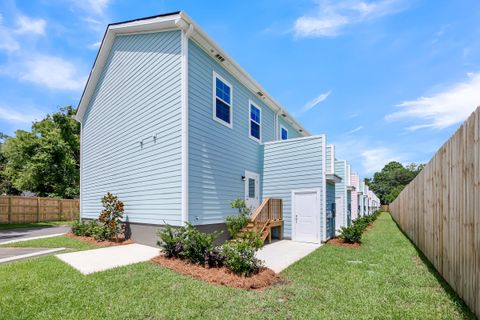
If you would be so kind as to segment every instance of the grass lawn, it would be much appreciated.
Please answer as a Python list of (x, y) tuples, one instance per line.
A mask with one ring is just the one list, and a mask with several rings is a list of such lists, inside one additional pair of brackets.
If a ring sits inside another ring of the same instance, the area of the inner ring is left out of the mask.
[(57, 248), (62, 247), (81, 250), (88, 249), (97, 248), (97, 246), (81, 241), (63, 236), (54, 236), (56, 237), (45, 238), (33, 240), (24, 241), (13, 243), (8, 244), (0, 245), (0, 247), (29, 247), (52, 248)]
[(388, 214), (382, 214), (365, 237), (363, 246), (359, 249), (325, 245), (304, 259), (288, 268), (283, 274), (289, 283), (259, 292), (254, 292), (215, 286), (183, 276), (149, 263), (142, 263), (95, 274), (84, 276), (52, 256), (42, 257), (0, 265), (0, 318), (33, 319), (97, 319), (101, 318), (118, 319), (183, 319), (188, 318), (225, 319), (384, 319), (474, 319), (472, 314), (423, 259), (409, 241), (399, 230)]
[(72, 221), (51, 221), (49, 222), (28, 223), (18, 224), (0, 224), (0, 230), (12, 229), (23, 228), (45, 227), (54, 226), (70, 225), (74, 222)]

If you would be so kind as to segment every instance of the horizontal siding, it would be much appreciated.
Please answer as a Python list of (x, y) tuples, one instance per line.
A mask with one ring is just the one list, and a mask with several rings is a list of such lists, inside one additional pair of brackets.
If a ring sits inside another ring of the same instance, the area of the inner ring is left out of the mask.
[(167, 223), (177, 225), (181, 223), (181, 54), (180, 31), (117, 36), (84, 118), (82, 133), (82, 217), (97, 218), (101, 211), (101, 198), (107, 191), (116, 194), (125, 204), (125, 212), (130, 222), (157, 224)]
[(335, 191), (336, 197), (342, 197), (342, 206), (337, 209), (343, 208), (343, 211), (337, 210), (336, 220), (337, 222), (337, 228), (347, 225), (347, 193), (346, 184), (347, 180), (346, 178), (347, 166), (346, 161), (342, 160), (335, 160), (335, 174), (339, 176), (342, 179), (341, 182), (335, 184)]
[[(223, 68), (220, 64), (208, 55), (194, 42), (189, 41), (189, 90), (188, 94), (189, 104), (189, 211), (190, 221), (195, 224), (206, 224), (223, 223), (226, 216), (238, 212), (230, 207), (230, 202), (237, 197), (245, 198), (245, 182), (240, 178), (245, 174), (245, 170), (255, 172), (262, 176), (263, 168), (263, 146), (249, 137), (249, 99), (253, 101), (261, 110), (262, 141), (274, 141), (274, 130), (275, 116), (274, 112)], [(213, 120), (212, 107), (213, 87), (213, 70), (233, 86), (233, 128), (229, 128)]]
[[(266, 144), (264, 150), (265, 158), (264, 162), (263, 195), (265, 197), (279, 198), (283, 199), (284, 236), (288, 238), (292, 238), (292, 206), (291, 191), (299, 189), (320, 188), (321, 193), (325, 192), (325, 182), (323, 156), (323, 136), (319, 136), (305, 139), (298, 139), (269, 144)], [(324, 239), (323, 228), (325, 216), (321, 214), (320, 219), (320, 239)], [(322, 212), (325, 212), (324, 195), (320, 194), (320, 207)]]

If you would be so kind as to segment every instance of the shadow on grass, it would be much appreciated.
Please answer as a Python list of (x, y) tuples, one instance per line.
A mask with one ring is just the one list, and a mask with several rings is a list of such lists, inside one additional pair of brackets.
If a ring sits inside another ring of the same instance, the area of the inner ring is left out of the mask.
[(432, 274), (448, 295), (450, 299), (454, 302), (457, 307), (457, 309), (461, 312), (464, 319), (476, 319), (475, 315), (464, 301), (453, 289), (437, 270), (424, 254), (417, 246), (401, 228), (395, 219), (388, 213), (391, 217), (399, 231), (404, 235), (415, 249), (420, 259), (427, 268), (430, 274)]

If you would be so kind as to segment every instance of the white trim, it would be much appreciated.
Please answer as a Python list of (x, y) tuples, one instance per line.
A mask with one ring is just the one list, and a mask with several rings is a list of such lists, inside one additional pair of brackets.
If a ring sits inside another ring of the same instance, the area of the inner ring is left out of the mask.
[(83, 182), (82, 184), (83, 176), (83, 123), (80, 122), (80, 165), (79, 172), (80, 176), (79, 187), (79, 219), (81, 222), (82, 218), (82, 212), (83, 214), (82, 208), (83, 210), (82, 200), (83, 186), (82, 188)]
[[(306, 189), (295, 189), (291, 191), (291, 204), (292, 202), (291, 211), (291, 216), (292, 236), (292, 240), (297, 242), (296, 237), (296, 232), (295, 213), (294, 215), (295, 207), (295, 196), (293, 196), (297, 193), (310, 193), (314, 192), (317, 193), (318, 200), (320, 200), (320, 195), (321, 189), (319, 188), (310, 188)], [(320, 243), (320, 220), (321, 210), (319, 201), (317, 201), (315, 211), (317, 212), (316, 221), (316, 241), (318, 241), (313, 243)]]
[[(230, 128), (233, 128), (233, 87), (230, 82), (226, 80), (216, 72), (213, 69), (212, 74), (212, 119), (223, 125)], [(221, 119), (216, 116), (216, 100), (217, 98), (221, 101), (226, 104), (230, 107), (230, 123), (228, 123)], [(221, 98), (220, 98), (216, 96), (216, 80), (217, 78), (230, 87), (230, 103), (228, 103)]]
[[(262, 139), (262, 109), (255, 103), (250, 99), (249, 100), (249, 109), (248, 107), (249, 112), (248, 117), (249, 129), (249, 133), (248, 133), (250, 138), (259, 143), (261, 143)], [(259, 125), (260, 137), (261, 138), (257, 138), (251, 135), (251, 123), (252, 121)], [(260, 123), (256, 122), (256, 121), (251, 119), (251, 109), (252, 105), (259, 110), (260, 116)]]
[(323, 212), (323, 223), (321, 226), (322, 230), (321, 234), (323, 237), (321, 236), (321, 241), (326, 241), (328, 237), (327, 236), (327, 199), (326, 194), (327, 190), (326, 171), (325, 165), (326, 163), (326, 157), (327, 139), (325, 134), (323, 134), (322, 155), (322, 162), (323, 160), (322, 166), (323, 170), (322, 171), (323, 195), (321, 210), (321, 218), (322, 216), (322, 210)]
[(331, 172), (334, 173), (335, 173), (335, 145), (331, 144), (330, 146), (331, 150), (331, 164), (330, 162), (331, 168)]
[(181, 148), (182, 166), (181, 171), (182, 179), (181, 194), (182, 192), (181, 213), (181, 225), (183, 225), (189, 221), (188, 211), (189, 209), (189, 204), (188, 189), (189, 191), (188, 170), (189, 166), (188, 161), (188, 157), (189, 153), (188, 148), (188, 38), (183, 30), (181, 33), (181, 42), (182, 64), (181, 74), (182, 84), (182, 101), (181, 108), (182, 106), (181, 119), (181, 131), (182, 135), (181, 142)]
[[(287, 128), (285, 126), (281, 125), (280, 126), (280, 135), (279, 140), (281, 141), (285, 141), (289, 139), (289, 132)], [(287, 134), (287, 138), (285, 139), (283, 139), (282, 134), (282, 130), (285, 130)]]
[(274, 113), (274, 131), (275, 129), (274, 135), (274, 139), (275, 141), (279, 140), (279, 121), (278, 114), (279, 116), (279, 111), (278, 111)]

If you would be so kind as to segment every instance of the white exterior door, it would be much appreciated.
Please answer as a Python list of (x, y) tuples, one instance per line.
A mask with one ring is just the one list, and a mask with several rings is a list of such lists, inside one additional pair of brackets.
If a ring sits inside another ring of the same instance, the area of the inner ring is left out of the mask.
[(293, 240), (303, 242), (319, 243), (319, 235), (320, 201), (320, 190), (298, 190), (292, 192), (292, 198)]
[(336, 197), (336, 211), (335, 228), (338, 234), (339, 229), (344, 226), (344, 218), (345, 214), (344, 209), (343, 197)]
[(256, 210), (260, 204), (259, 192), (260, 186), (260, 178), (258, 174), (253, 172), (245, 171), (245, 202), (247, 207), (251, 209), (252, 212)]

